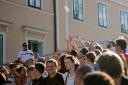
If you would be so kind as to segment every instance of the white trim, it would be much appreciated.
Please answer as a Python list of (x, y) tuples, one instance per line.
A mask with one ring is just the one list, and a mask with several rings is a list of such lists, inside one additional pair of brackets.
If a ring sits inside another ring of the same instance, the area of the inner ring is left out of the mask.
[(60, 48), (60, 40), (59, 37), (60, 39), (59, 35), (60, 37), (59, 28), (59, 0), (56, 0), (56, 7), (57, 19), (57, 47)]
[[(49, 12), (45, 10), (42, 11), (42, 10), (37, 9), (30, 7), (26, 5), (23, 5), (19, 4), (6, 0), (1, 0), (2, 2), (16, 6), (20, 7), (34, 11), (48, 15), (53, 16), (54, 15), (53, 12)], [(42, 6), (41, 5), (41, 7), (42, 7)]]
[(49, 31), (48, 31), (44, 29), (33, 27), (27, 26), (23, 26), (23, 29), (26, 31), (30, 31), (39, 33), (44, 34), (49, 34)]
[(32, 40), (36, 41), (41, 42), (43, 43), (42, 52), (43, 50), (42, 54), (43, 52), (45, 53), (41, 55), (45, 55), (46, 53), (45, 52), (45, 48), (46, 42), (44, 40), (35, 38), (30, 37), (26, 37), (26, 42), (28, 42), (28, 40)]
[(0, 32), (1, 35), (2, 33), (3, 37), (3, 64), (6, 63), (6, 56), (7, 58), (6, 53), (6, 34), (4, 32)]

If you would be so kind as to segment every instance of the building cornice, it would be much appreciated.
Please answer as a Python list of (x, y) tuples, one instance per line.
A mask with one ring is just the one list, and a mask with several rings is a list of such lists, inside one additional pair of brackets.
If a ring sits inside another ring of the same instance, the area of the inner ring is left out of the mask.
[(14, 24), (8, 21), (2, 20), (0, 18), (0, 23), (1, 25), (10, 26), (12, 24)]
[(26, 27), (25, 25), (21, 27), (26, 31), (34, 32), (44, 34), (48, 34), (49, 32), (49, 31), (44, 29), (35, 27), (27, 26)]

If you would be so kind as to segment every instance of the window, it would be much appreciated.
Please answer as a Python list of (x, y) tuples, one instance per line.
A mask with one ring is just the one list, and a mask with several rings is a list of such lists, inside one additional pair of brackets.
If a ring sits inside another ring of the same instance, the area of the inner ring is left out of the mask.
[(3, 36), (4, 35), (0, 34), (0, 65), (4, 64), (3, 63)]
[(104, 4), (98, 3), (98, 22), (99, 26), (106, 27), (107, 27), (107, 6)]
[(28, 0), (28, 6), (36, 8), (41, 9), (41, 0)]
[(41, 56), (45, 55), (44, 54), (43, 46), (43, 42), (41, 42), (34, 40), (28, 40), (28, 48), (32, 50), (34, 52), (40, 53), (38, 54)]
[(123, 11), (120, 11), (120, 18), (121, 28), (121, 32), (126, 33), (128, 33), (128, 13)]
[(73, 0), (73, 18), (79, 20), (83, 21), (83, 17), (84, 19), (83, 14), (83, 0)]

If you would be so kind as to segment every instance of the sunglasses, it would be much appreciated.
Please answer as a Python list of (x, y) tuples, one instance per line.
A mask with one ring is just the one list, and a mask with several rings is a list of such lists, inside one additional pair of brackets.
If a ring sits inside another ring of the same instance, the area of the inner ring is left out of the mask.
[(22, 45), (25, 46), (29, 46), (27, 45)]

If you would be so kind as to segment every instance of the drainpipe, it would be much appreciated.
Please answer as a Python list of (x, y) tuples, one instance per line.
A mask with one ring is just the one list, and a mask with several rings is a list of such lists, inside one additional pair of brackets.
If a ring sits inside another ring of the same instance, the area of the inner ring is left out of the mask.
[(57, 46), (57, 20), (56, 7), (56, 0), (53, 0), (53, 5), (54, 17), (54, 52), (56, 52)]

